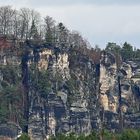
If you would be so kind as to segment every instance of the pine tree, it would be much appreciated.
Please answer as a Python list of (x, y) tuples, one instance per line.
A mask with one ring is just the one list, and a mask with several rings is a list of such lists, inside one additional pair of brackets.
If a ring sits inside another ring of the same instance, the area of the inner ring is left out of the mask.
[(39, 34), (36, 26), (34, 20), (32, 22), (30, 33), (30, 39), (37, 40), (39, 39)]

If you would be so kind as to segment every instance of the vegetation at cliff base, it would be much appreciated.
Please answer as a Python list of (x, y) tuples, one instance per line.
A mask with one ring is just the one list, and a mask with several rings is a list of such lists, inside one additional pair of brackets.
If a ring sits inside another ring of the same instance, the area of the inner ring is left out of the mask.
[(123, 131), (122, 132), (117, 134), (118, 133), (112, 133), (106, 130), (105, 130), (101, 133), (93, 132), (90, 134), (86, 136), (84, 134), (78, 135), (77, 135), (73, 133), (67, 134), (69, 135), (59, 134), (55, 136), (57, 137), (52, 137), (48, 140), (140, 140), (140, 130), (127, 129)]
[(18, 140), (30, 140), (30, 138), (27, 134), (23, 133), (19, 138), (16, 139)]

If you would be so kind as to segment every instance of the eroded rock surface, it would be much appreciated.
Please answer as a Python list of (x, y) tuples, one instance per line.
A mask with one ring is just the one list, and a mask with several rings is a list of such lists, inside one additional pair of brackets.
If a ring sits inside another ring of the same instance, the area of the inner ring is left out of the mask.
[[(121, 75), (120, 83), (121, 87), (121, 108), (123, 116), (123, 126), (127, 128), (132, 127), (137, 128), (139, 127), (140, 107), (139, 98), (140, 100), (140, 63), (131, 61), (121, 63), (120, 67), (118, 69), (115, 57), (113, 54), (106, 52), (102, 52), (100, 64), (96, 64), (87, 56), (77, 51), (65, 50), (62, 51), (61, 49), (52, 47), (46, 48), (42, 46), (36, 50), (31, 48), (28, 51), (28, 58), (26, 58), (28, 61), (28, 69), (29, 99), (29, 105), (28, 132), (32, 139), (33, 140), (43, 140), (47, 139), (51, 135), (56, 135), (56, 133), (67, 133), (74, 132), (78, 134), (82, 133), (89, 134), (93, 129), (97, 130), (101, 129), (101, 123), (108, 129), (112, 131), (119, 131), (119, 100), (118, 75), (122, 74)], [(14, 54), (6, 56), (3, 51), (0, 61), (3, 66), (10, 64), (15, 65), (20, 68), (22, 54), (21, 56), (13, 55)], [(3, 87), (2, 82), (4, 80), (3, 73), (2, 69), (0, 69), (0, 89), (2, 90)], [(20, 70), (16, 73), (20, 78), (22, 74)], [(11, 137), (18, 134), (9, 131)], [(20, 124), (17, 122), (18, 126)], [(0, 129), (2, 126), (0, 124)], [(9, 135), (5, 134), (7, 137)]]

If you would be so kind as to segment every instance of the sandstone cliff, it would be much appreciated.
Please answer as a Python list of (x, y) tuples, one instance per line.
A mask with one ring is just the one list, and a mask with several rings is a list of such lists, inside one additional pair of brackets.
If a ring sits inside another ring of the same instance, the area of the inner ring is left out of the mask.
[[(114, 131), (120, 131), (120, 117), (119, 113), (121, 112), (122, 126), (125, 128), (133, 127), (137, 129), (140, 125), (139, 116), (140, 118), (140, 105), (139, 101), (140, 97), (140, 71), (139, 73), (140, 63), (132, 61), (122, 62), (119, 68), (117, 67), (115, 56), (108, 52), (102, 51), (99, 63), (95, 63), (89, 56), (72, 48), (64, 49), (57, 47), (47, 46), (43, 45), (37, 46), (30, 45), (25, 43), (22, 52), (15, 50), (11, 52), (3, 51), (0, 57), (0, 89), (1, 93), (6, 87), (18, 86), (13, 90), (8, 92), (8, 94), (12, 93), (19, 97), (19, 98), (10, 103), (11, 112), (14, 106), (18, 106), (13, 114), (0, 124), (0, 129), (8, 132), (0, 131), (0, 135), (8, 136), (13, 138), (22, 133), (22, 131), (27, 131), (33, 140), (44, 140), (51, 135), (55, 135), (57, 133), (67, 133), (74, 132), (78, 134), (83, 133), (88, 134), (94, 129), (98, 131), (104, 128)], [(118, 83), (118, 76), (120, 79), (120, 83)], [(121, 91), (121, 104), (120, 101), (120, 93)], [(120, 85), (120, 92), (119, 90)]]

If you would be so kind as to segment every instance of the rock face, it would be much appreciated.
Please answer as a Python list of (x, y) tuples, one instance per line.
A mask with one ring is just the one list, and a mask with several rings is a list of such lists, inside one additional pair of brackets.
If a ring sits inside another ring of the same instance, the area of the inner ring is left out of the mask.
[[(102, 52), (100, 62), (99, 64), (95, 64), (89, 57), (83, 54), (78, 51), (72, 50), (63, 50), (58, 48), (52, 47), (45, 47), (40, 46), (40, 47), (36, 49), (28, 48), (28, 55), (26, 56), (28, 61), (28, 71), (26, 71), (28, 74), (28, 95), (29, 99), (28, 106), (28, 132), (32, 139), (33, 140), (43, 140), (47, 139), (51, 135), (56, 135), (56, 133), (67, 133), (74, 132), (78, 134), (83, 133), (88, 134), (94, 129), (98, 131), (103, 126), (108, 129), (114, 131), (118, 131), (120, 118), (119, 117), (119, 110), (121, 108), (122, 115), (123, 121), (123, 127), (126, 128), (132, 127), (137, 128), (140, 126), (140, 119), (139, 121), (140, 113), (140, 105), (139, 101), (140, 97), (140, 80), (139, 73), (140, 63), (131, 61), (126, 62), (122, 62), (118, 69), (115, 57), (113, 54), (106, 52)], [(20, 68), (22, 54), (21, 56), (11, 55), (7, 56), (3, 55), (0, 60), (0, 61), (3, 66), (8, 64), (15, 65)], [(119, 101), (119, 93), (118, 76), (120, 76), (121, 96), (121, 104)], [(3, 72), (0, 68), (0, 88), (3, 88), (2, 84), (3, 78)], [(22, 74), (19, 71), (19, 78)], [(121, 107), (119, 108), (119, 104)], [(17, 122), (17, 124), (21, 124)]]
[(104, 53), (104, 55), (103, 53), (101, 57), (100, 70), (100, 89), (101, 103), (104, 108), (104, 110), (105, 110), (111, 111), (115, 113), (117, 112), (117, 106), (118, 98), (117, 100), (118, 95), (117, 94), (117, 90), (116, 92), (114, 88), (117, 84), (116, 77), (117, 70), (117, 66), (115, 60), (115, 58), (110, 54), (108, 54)]
[[(0, 136), (5, 136), (10, 137), (8, 138), (12, 137), (10, 138), (15, 139), (19, 136), (17, 135), (21, 135), (22, 131), (20, 127), (15, 124), (11, 123), (6, 123), (8, 124), (1, 124), (0, 127)], [(0, 138), (1, 140), (1, 137)]]
[[(102, 108), (103, 106), (104, 112), (104, 120), (103, 122), (109, 129), (116, 130), (120, 128), (119, 123), (119, 105), (121, 104), (121, 109), (120, 107), (122, 114), (123, 124), (122, 124), (124, 128), (131, 128), (132, 126), (137, 128), (139, 124), (139, 120), (135, 115), (136, 113), (139, 117), (139, 113), (138, 113), (140, 108), (136, 107), (136, 103), (139, 106), (138, 104), (139, 96), (139, 84), (140, 78), (137, 71), (140, 65), (140, 63), (138, 62), (132, 62), (130, 61), (126, 62), (122, 62), (122, 64), (117, 69), (117, 64), (115, 60), (115, 56), (112, 54), (105, 52), (102, 55), (101, 59), (100, 68), (100, 98)], [(121, 102), (120, 104), (119, 101), (119, 92), (118, 77), (120, 77), (120, 86), (121, 98)], [(107, 124), (110, 124), (110, 128), (108, 127), (109, 125)], [(112, 119), (109, 118), (112, 116)], [(132, 66), (136, 65), (135, 66), (135, 67)], [(132, 117), (133, 119), (130, 118)]]
[[(42, 98), (39, 93), (34, 91), (30, 93), (31, 97), (30, 105), (29, 128), (29, 133), (32, 137), (32, 139), (44, 139), (50, 135), (54, 135), (57, 133), (68, 133), (72, 132), (81, 133), (85, 133), (87, 134), (91, 132), (92, 128), (90, 116), (92, 115), (90, 105), (92, 104), (94, 105), (92, 109), (96, 110), (95, 104), (90, 102), (91, 101), (90, 97), (92, 97), (96, 103), (96, 93), (90, 89), (94, 89), (95, 81), (94, 77), (95, 73), (94, 68), (94, 64), (85, 56), (81, 56), (77, 54), (72, 54), (68, 55), (68, 52), (54, 52), (57, 50), (53, 50), (51, 54), (48, 55), (49, 59), (47, 62), (48, 66), (47, 70), (49, 73), (48, 79), (50, 80), (50, 92)], [(95, 110), (94, 114), (96, 117), (96, 112)], [(44, 69), (40, 67), (39, 70)], [(45, 60), (39, 60), (40, 62)], [(97, 125), (95, 121), (95, 127)]]

